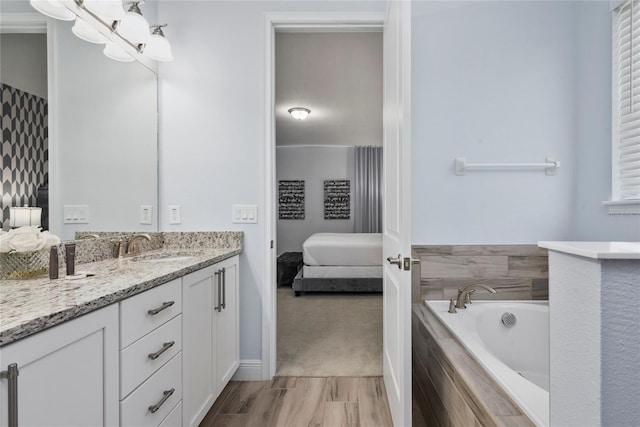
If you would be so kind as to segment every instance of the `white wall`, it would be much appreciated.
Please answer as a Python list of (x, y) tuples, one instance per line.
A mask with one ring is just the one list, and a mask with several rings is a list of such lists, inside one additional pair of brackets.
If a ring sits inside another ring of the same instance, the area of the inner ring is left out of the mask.
[(8, 85), (44, 99), (48, 99), (47, 90), (47, 34), (0, 34), (0, 81)]
[[(610, 198), (611, 126), (611, 25), (607, 2), (475, 2), (413, 2), (412, 66), (413, 136), (413, 242), (417, 244), (506, 243), (535, 243), (542, 240), (640, 240), (640, 219), (636, 216), (608, 216), (600, 204)], [(470, 172), (465, 176), (455, 176), (453, 167), (454, 157), (466, 157), (469, 162), (542, 162), (547, 155), (554, 155), (562, 164), (557, 176), (547, 176), (541, 171)]]
[[(160, 66), (160, 170), (161, 230), (240, 230), (244, 232), (244, 250), (240, 260), (241, 289), (240, 352), (241, 359), (261, 359), (261, 296), (264, 286), (264, 251), (267, 246), (264, 219), (264, 185), (265, 103), (265, 12), (290, 11), (385, 11), (385, 2), (267, 1), (162, 1), (159, 6), (159, 21), (169, 23), (165, 33), (172, 43), (175, 61)], [(258, 204), (258, 223), (246, 225), (231, 224), (231, 205), (235, 204)], [(182, 224), (178, 226), (169, 225), (166, 210), (172, 204), (182, 205)]]
[[(572, 23), (574, 10), (571, 2), (417, 2), (413, 3), (412, 35), (413, 195), (413, 242), (417, 244), (508, 243), (534, 243), (540, 240), (562, 240), (571, 237), (575, 161), (574, 84), (574, 33), (566, 26)], [(543, 162), (546, 155), (554, 155), (563, 165), (556, 176), (546, 176), (544, 171), (469, 172), (466, 176), (455, 176), (454, 158), (460, 156), (471, 162)]]
[[(301, 146), (285, 146), (276, 148), (276, 174), (277, 180), (305, 180), (305, 220), (277, 220), (277, 253), (302, 251), (302, 244), (311, 234), (319, 232), (354, 232), (354, 213), (353, 204), (354, 200), (355, 160), (355, 147)], [(324, 220), (324, 180), (333, 180), (335, 179), (349, 179), (351, 184), (351, 214), (349, 220)]]

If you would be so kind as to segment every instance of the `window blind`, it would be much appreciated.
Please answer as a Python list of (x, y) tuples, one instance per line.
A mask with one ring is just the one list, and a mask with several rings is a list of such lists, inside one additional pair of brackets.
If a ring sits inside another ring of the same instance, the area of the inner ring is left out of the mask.
[(617, 141), (614, 139), (614, 186), (617, 180), (617, 186), (614, 190), (620, 200), (633, 200), (640, 199), (640, 2), (627, 0), (617, 9), (616, 36), (614, 43), (614, 54), (617, 59), (616, 70), (614, 74), (614, 84), (617, 88)]

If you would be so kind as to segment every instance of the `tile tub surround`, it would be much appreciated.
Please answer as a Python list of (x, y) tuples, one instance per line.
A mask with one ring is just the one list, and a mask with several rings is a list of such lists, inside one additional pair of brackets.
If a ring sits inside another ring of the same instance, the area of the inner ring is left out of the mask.
[(413, 245), (412, 250), (413, 257), (421, 260), (418, 266), (420, 274), (414, 273), (412, 280), (412, 302), (417, 303), (426, 299), (433, 300), (449, 299), (457, 296), (457, 289), (472, 284), (483, 284), (491, 286), (498, 290), (497, 295), (479, 290), (472, 295), (476, 299), (495, 299), (544, 300), (548, 299), (548, 251), (535, 245)]
[(25, 280), (5, 280), (0, 283), (0, 312), (2, 316), (0, 327), (0, 346), (4, 345), (111, 304), (241, 253), (242, 249), (241, 238), (232, 241), (241, 244), (235, 247), (215, 248), (198, 247), (193, 249), (171, 248), (145, 252), (146, 256), (157, 254), (184, 254), (188, 251), (194, 257), (168, 262), (145, 262), (135, 261), (135, 257), (117, 259), (113, 258), (84, 264), (76, 270), (84, 270), (94, 272), (95, 276), (79, 280), (69, 280), (63, 279), (51, 280), (47, 277)]
[(531, 421), (435, 316), (424, 304), (413, 304), (412, 309), (412, 369), (414, 398), (425, 418), (427, 425), (470, 426), (474, 425), (491, 426), (501, 425), (534, 426)]

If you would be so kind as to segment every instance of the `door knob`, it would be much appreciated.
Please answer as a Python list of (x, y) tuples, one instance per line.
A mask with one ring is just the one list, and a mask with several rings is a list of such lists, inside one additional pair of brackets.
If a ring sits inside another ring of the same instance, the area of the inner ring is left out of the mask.
[(397, 258), (387, 257), (387, 261), (391, 264), (393, 265), (397, 265), (400, 270), (402, 267), (402, 258), (400, 254), (398, 254)]

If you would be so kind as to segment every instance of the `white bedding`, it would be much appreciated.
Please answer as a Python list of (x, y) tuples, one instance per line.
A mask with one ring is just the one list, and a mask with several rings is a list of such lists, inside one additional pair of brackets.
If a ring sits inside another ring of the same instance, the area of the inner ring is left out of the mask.
[(317, 233), (310, 236), (303, 244), (303, 256), (304, 264), (310, 266), (381, 266), (382, 262), (382, 235), (379, 233)]
[(303, 268), (303, 277), (306, 278), (382, 278), (382, 266), (309, 266), (305, 265)]

